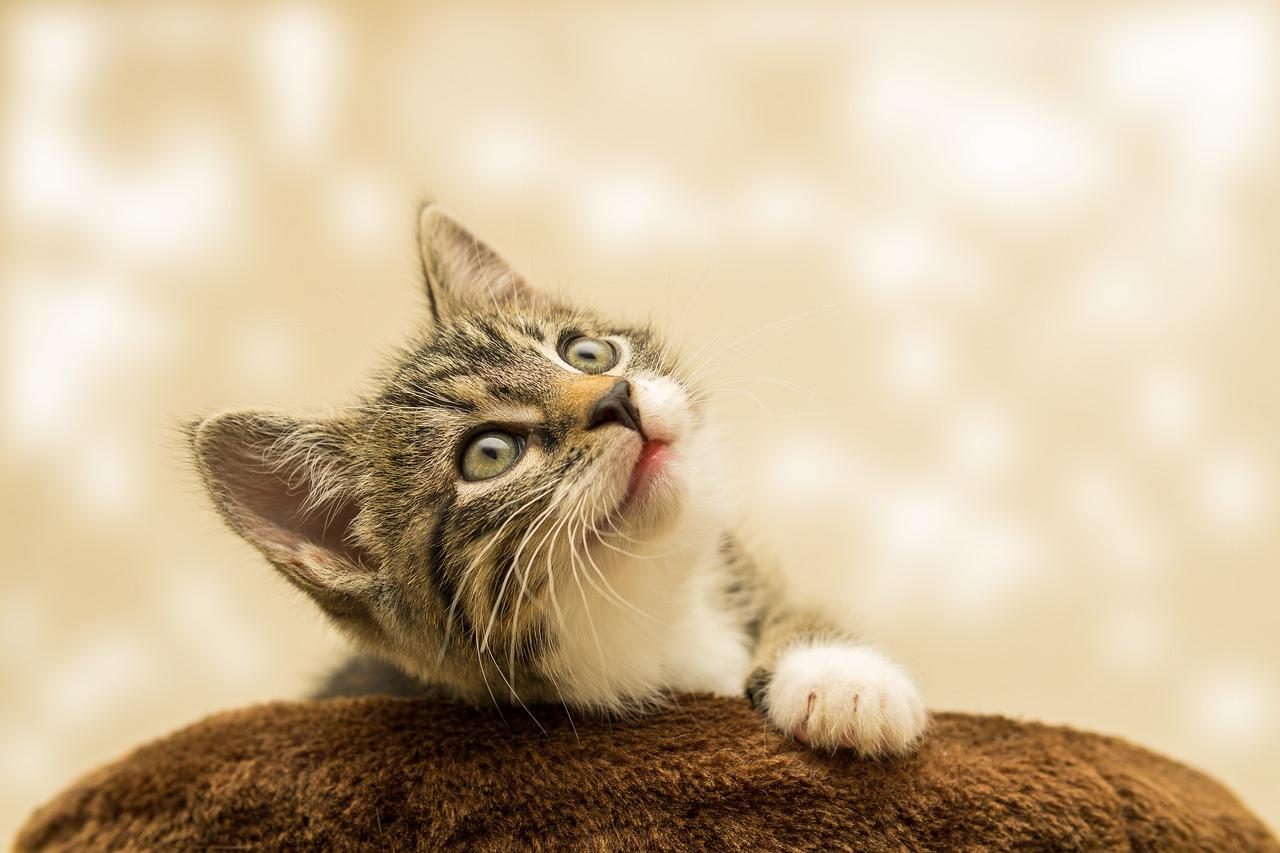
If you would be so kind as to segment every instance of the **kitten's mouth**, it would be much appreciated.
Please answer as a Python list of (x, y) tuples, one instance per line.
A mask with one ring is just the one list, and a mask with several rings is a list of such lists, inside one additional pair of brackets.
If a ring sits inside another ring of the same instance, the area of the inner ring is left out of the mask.
[(631, 471), (627, 488), (622, 498), (611, 512), (611, 516), (618, 518), (625, 515), (648, 495), (667, 468), (671, 453), (670, 443), (659, 439), (644, 438)]
[(627, 493), (624, 499), (624, 506), (629, 503), (639, 493), (644, 490), (652, 479), (662, 472), (670, 452), (670, 446), (667, 442), (655, 439), (645, 439), (632, 471)]
[(632, 432), (614, 445), (616, 455), (612, 474), (606, 474), (616, 485), (621, 493), (610, 509), (606, 511), (597, 527), (602, 530), (624, 530), (631, 536), (644, 536), (658, 531), (679, 510), (682, 475), (682, 458), (678, 448), (681, 443), (673, 429), (658, 420), (643, 432)]

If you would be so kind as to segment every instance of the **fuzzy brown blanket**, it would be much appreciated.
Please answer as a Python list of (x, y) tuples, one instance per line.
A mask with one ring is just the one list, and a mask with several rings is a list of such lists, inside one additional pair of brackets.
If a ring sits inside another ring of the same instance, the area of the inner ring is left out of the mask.
[(1005, 718), (938, 713), (931, 735), (917, 757), (877, 762), (812, 753), (768, 729), (744, 701), (683, 696), (677, 707), (628, 723), (576, 720), (576, 731), (560, 708), (495, 714), (429, 700), (376, 697), (271, 704), (214, 716), (142, 748), (85, 778), (36, 812), (17, 838), (17, 850), (104, 849), (574, 849), (767, 850), (804, 848), (875, 850), (1032, 849), (1280, 850), (1275, 838), (1224, 787), (1194, 770), (1117, 739)]

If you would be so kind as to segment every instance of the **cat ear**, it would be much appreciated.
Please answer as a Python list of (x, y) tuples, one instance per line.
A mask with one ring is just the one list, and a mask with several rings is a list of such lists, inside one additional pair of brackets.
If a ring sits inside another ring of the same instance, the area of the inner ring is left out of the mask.
[(489, 246), (478, 239), (441, 206), (430, 202), (420, 208), (418, 226), (419, 248), (423, 273), (434, 319), (438, 321), (468, 306), (485, 307), (502, 306), (529, 295), (532, 291), (526, 280)]
[(234, 411), (212, 416), (190, 427), (188, 433), (198, 470), (215, 504), (229, 525), (262, 553), (289, 581), (308, 594), (339, 624), (355, 630), (374, 628), (370, 612), (376, 578), (372, 557), (352, 540), (351, 527), (359, 509), (354, 493), (355, 475), (341, 445), (340, 434), (325, 422), (301, 420), (270, 412)]

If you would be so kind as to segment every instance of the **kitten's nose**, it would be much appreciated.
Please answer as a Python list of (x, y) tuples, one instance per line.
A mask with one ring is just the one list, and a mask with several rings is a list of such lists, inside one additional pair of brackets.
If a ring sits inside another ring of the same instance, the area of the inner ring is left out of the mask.
[(640, 415), (631, 399), (629, 382), (623, 378), (612, 385), (608, 391), (589, 408), (588, 415), (588, 430), (610, 423), (616, 423), (643, 434), (640, 425)]

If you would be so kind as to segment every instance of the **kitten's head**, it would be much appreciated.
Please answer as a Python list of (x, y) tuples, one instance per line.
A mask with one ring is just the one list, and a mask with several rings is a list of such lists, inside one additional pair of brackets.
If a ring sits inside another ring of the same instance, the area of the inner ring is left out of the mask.
[(651, 329), (615, 323), (542, 295), (440, 207), (427, 206), (420, 215), (419, 239), (431, 317), (422, 334), (383, 372), (379, 390), (364, 403), (323, 418), (302, 418), (275, 412), (234, 411), (213, 416), (191, 427), (191, 440), (200, 473), (224, 518), (290, 581), (309, 594), (345, 633), (418, 675), (444, 682), (462, 694), (480, 698), (493, 688), (484, 671), (498, 649), (502, 668), (537, 694), (561, 643), (569, 600), (592, 606), (607, 599), (612, 572), (639, 571), (637, 559), (703, 539), (717, 483), (703, 414), (679, 366)]

